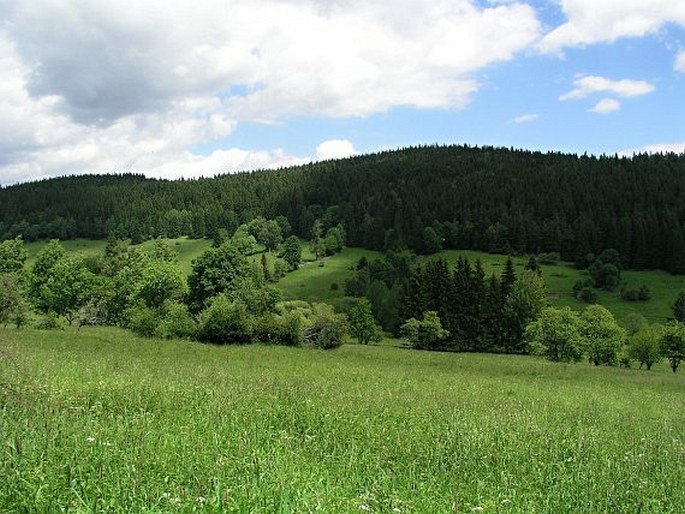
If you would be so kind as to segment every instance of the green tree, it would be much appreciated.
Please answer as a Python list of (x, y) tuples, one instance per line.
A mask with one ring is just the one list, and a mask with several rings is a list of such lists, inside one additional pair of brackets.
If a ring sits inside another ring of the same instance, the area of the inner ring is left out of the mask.
[(79, 308), (87, 302), (94, 289), (96, 282), (96, 276), (85, 267), (82, 256), (71, 254), (65, 254), (57, 261), (51, 269), (49, 278), (42, 285), (38, 296), (35, 300), (39, 309), (45, 312), (53, 312), (60, 316), (64, 316), (70, 326)]
[(0, 242), (0, 273), (17, 273), (21, 271), (28, 256), (27, 250), (25, 249), (23, 240), (21, 236), (17, 236), (16, 238), (7, 240)]
[(449, 336), (449, 332), (442, 328), (441, 321), (436, 311), (427, 311), (423, 313), (423, 318), (420, 320), (413, 318), (408, 319), (401, 327), (401, 334), (408, 340), (412, 347), (419, 349), (437, 349), (441, 348), (443, 340)]
[(350, 331), (351, 335), (357, 339), (359, 343), (367, 345), (371, 342), (379, 343), (382, 339), (382, 333), (380, 328), (376, 323), (371, 308), (370, 302), (365, 298), (358, 300), (349, 312), (348, 316)]
[(315, 260), (319, 260), (325, 253), (325, 245), (323, 237), (323, 225), (320, 219), (317, 219), (314, 223), (312, 227), (311, 232), (312, 238), (310, 242), (311, 250), (315, 256)]
[(14, 322), (18, 327), (22, 325), (26, 317), (26, 304), (22, 292), (22, 285), (18, 273), (0, 273), (0, 324), (6, 325), (10, 322)]
[(568, 307), (558, 308), (547, 307), (541, 311), (538, 318), (527, 325), (525, 332), (525, 338), (531, 354), (541, 356), (556, 362), (575, 362), (581, 360), (583, 353), (583, 338), (580, 331), (581, 323), (579, 315)]
[(640, 369), (644, 364), (647, 370), (651, 369), (652, 365), (660, 361), (663, 357), (661, 343), (661, 339), (663, 328), (657, 325), (644, 325), (636, 332), (632, 336), (629, 341), (628, 348), (628, 356), (632, 359), (640, 362)]
[(43, 288), (53, 279), (55, 265), (66, 253), (62, 245), (56, 240), (51, 240), (37, 255), (35, 261), (29, 271), (27, 279), (27, 288), (28, 296), (30, 300), (40, 312), (47, 313), (51, 305), (44, 300)]
[(218, 248), (210, 248), (199, 257), (193, 261), (191, 273), (188, 278), (188, 284), (189, 288), (188, 299), (191, 311), (198, 312), (204, 309), (211, 298), (223, 293), (229, 296), (235, 295), (238, 289), (242, 284), (241, 280), (246, 277), (251, 280), (257, 280), (255, 271), (251, 266), (246, 256), (229, 241)]
[(605, 308), (599, 305), (591, 305), (584, 309), (580, 317), (580, 333), (584, 340), (584, 348), (590, 362), (596, 365), (604, 365), (613, 366), (618, 363), (618, 356), (625, 342), (626, 336), (626, 331), (618, 325), (613, 315)]
[(661, 337), (662, 354), (669, 360), (672, 371), (675, 373), (683, 359), (685, 359), (685, 323), (678, 321), (672, 321), (666, 325)]
[(187, 287), (185, 278), (178, 267), (173, 263), (165, 261), (153, 261), (143, 269), (139, 280), (134, 292), (134, 298), (140, 300), (149, 308), (159, 310), (169, 301), (177, 301), (181, 300), (187, 291)]
[(197, 336), (200, 341), (218, 344), (247, 343), (251, 341), (252, 331), (251, 321), (248, 315), (246, 307), (241, 303), (231, 302), (223, 293), (213, 298), (209, 306), (201, 313)]
[(530, 270), (524, 270), (516, 280), (506, 298), (503, 313), (504, 348), (507, 353), (525, 353), (527, 349), (524, 339), (525, 326), (536, 319), (547, 303), (547, 296), (544, 281), (541, 276)]
[(685, 291), (680, 291), (677, 296), (672, 305), (673, 318), (677, 321), (681, 322), (685, 322)]
[(292, 270), (298, 269), (302, 259), (302, 249), (300, 241), (296, 236), (289, 236), (284, 243), (282, 253), (282, 257), (289, 265)]
[(269, 220), (264, 223), (258, 235), (257, 240), (266, 247), (269, 252), (271, 252), (276, 249), (283, 240), (283, 236), (281, 228), (277, 221), (273, 220)]
[(442, 239), (433, 227), (428, 226), (423, 229), (422, 238), (424, 253), (429, 254), (433, 254), (438, 252), (442, 250)]
[(343, 342), (345, 336), (349, 328), (346, 317), (342, 314), (336, 314), (331, 306), (327, 304), (312, 304), (312, 320), (309, 325), (305, 328), (303, 337), (304, 341), (321, 349), (331, 349), (339, 347)]

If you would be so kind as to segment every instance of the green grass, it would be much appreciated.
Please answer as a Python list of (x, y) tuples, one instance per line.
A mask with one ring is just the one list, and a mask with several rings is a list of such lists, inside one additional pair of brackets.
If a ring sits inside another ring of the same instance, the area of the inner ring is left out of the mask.
[(97, 328), (60, 332), (0, 329), (0, 512), (281, 512), (558, 513), (562, 512), (653, 513), (681, 512), (685, 488), (685, 383), (682, 372), (674, 376), (662, 365), (651, 372), (548, 363), (528, 357), (430, 353), (375, 346), (346, 345), (332, 352), (256, 345), (223, 347), (139, 339), (122, 330)]
[[(312, 302), (324, 302), (336, 305), (345, 296), (344, 289), (345, 280), (354, 276), (356, 264), (363, 255), (370, 259), (381, 256), (378, 252), (356, 248), (345, 248), (340, 254), (324, 258), (320, 261), (309, 260), (304, 262), (299, 269), (290, 273), (280, 280), (277, 285), (283, 293), (285, 298), (289, 300), (297, 299)], [(332, 284), (338, 284), (338, 289), (331, 288)]]

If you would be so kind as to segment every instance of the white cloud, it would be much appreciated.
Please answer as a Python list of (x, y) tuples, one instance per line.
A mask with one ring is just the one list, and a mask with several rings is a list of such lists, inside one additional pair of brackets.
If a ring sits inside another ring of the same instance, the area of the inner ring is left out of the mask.
[(685, 73), (685, 50), (679, 52), (676, 56), (676, 57), (674, 65), (674, 69), (677, 71)]
[(315, 152), (316, 160), (325, 160), (348, 157), (356, 155), (359, 153), (354, 147), (354, 146), (349, 140), (343, 139), (334, 139), (325, 141), (318, 145)]
[(594, 107), (590, 109), (590, 112), (593, 112), (601, 114), (605, 114), (616, 111), (620, 110), (621, 106), (620, 102), (614, 99), (610, 98), (604, 98), (597, 103)]
[[(477, 71), (495, 63), (509, 60), (539, 39), (541, 28), (534, 9), (524, 3), (484, 6), (475, 0), (428, 2), (421, 0), (399, 0), (391, 4), (361, 0), (199, 0), (189, 3), (184, 0), (117, 0), (1, 0), (3, 13), (0, 32), (0, 183), (73, 172), (178, 169), (182, 164), (210, 166), (254, 161), (221, 154), (212, 161), (192, 154), (190, 147), (228, 137), (242, 121), (279, 122), (302, 116), (346, 117), (371, 115), (398, 106), (457, 109), (465, 106), (479, 87)], [(281, 162), (269, 152), (265, 162)]]
[(607, 92), (612, 93), (621, 97), (631, 97), (644, 95), (652, 92), (656, 89), (653, 85), (645, 81), (631, 80), (626, 79), (616, 81), (597, 76), (579, 76), (574, 81), (574, 89), (560, 96), (558, 100), (582, 99), (596, 93), (603, 93)]
[(567, 21), (545, 35), (539, 45), (541, 51), (547, 53), (559, 53), (566, 47), (579, 47), (599, 43), (609, 43), (624, 37), (639, 37), (656, 32), (669, 23), (685, 25), (685, 3), (681, 0), (561, 0), (560, 4)]
[(514, 118), (513, 121), (518, 124), (527, 123), (534, 121), (540, 118), (540, 114), (524, 114)]

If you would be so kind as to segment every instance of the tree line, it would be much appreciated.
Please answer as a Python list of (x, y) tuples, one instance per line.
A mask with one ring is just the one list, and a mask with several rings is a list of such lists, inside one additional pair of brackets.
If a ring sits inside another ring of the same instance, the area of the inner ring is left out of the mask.
[(675, 273), (685, 273), (685, 155), (637, 155), (633, 157), (572, 155), (487, 147), (431, 146), (399, 150), (278, 170), (259, 171), (192, 180), (153, 180), (136, 174), (66, 177), (0, 188), (0, 238), (11, 239), (20, 234), (24, 239), (81, 237), (101, 239), (111, 234), (138, 242), (148, 238), (182, 236), (216, 238), (222, 230), (231, 235), (240, 226), (260, 216), (268, 219), (285, 218), (296, 236), (309, 239), (317, 219), (324, 234), (339, 224), (345, 228), (348, 245), (380, 250), (410, 249), (427, 255), (444, 248), (471, 249), (504, 254), (558, 253), (561, 259), (586, 265), (610, 247), (619, 253), (622, 267), (636, 269), (660, 268)]

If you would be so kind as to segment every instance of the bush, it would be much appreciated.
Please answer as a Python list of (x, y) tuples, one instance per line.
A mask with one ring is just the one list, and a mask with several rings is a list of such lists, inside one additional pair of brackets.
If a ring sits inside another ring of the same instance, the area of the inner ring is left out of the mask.
[(201, 313), (197, 336), (200, 341), (218, 344), (241, 343), (247, 343), (251, 341), (252, 330), (246, 307), (240, 303), (232, 303), (223, 294), (214, 298), (209, 307)]
[(142, 306), (129, 309), (127, 327), (139, 336), (151, 338), (156, 335), (159, 324), (158, 315), (155, 310)]
[(39, 317), (35, 324), (35, 328), (41, 330), (64, 330), (64, 322), (54, 313), (49, 313), (40, 317)]
[(642, 285), (639, 289), (622, 288), (620, 294), (621, 298), (625, 301), (648, 301), (651, 297), (651, 292), (646, 285)]
[(161, 337), (168, 339), (176, 338), (183, 339), (191, 339), (195, 337), (197, 330), (197, 324), (188, 311), (187, 307), (183, 304), (177, 303), (172, 303), (166, 307), (166, 313), (158, 328), (158, 332)]
[(585, 303), (592, 304), (596, 303), (598, 298), (597, 294), (592, 288), (588, 287), (584, 287), (577, 293), (576, 298), (580, 301)]
[(561, 258), (559, 252), (551, 252), (549, 253), (541, 253), (537, 256), (537, 260), (539, 264), (555, 265), (559, 263)]
[(331, 349), (339, 347), (342, 343), (348, 329), (346, 316), (342, 314), (335, 314), (332, 307), (326, 304), (313, 304), (313, 322), (304, 330), (304, 341), (317, 347), (323, 349)]
[(330, 289), (334, 291), (340, 290), (339, 289), (339, 284), (337, 282), (333, 282), (332, 284), (331, 282)]
[(303, 340), (302, 321), (302, 317), (297, 311), (291, 311), (282, 315), (268, 314), (261, 316), (254, 321), (253, 334), (254, 340), (258, 342), (288, 346), (300, 346)]

